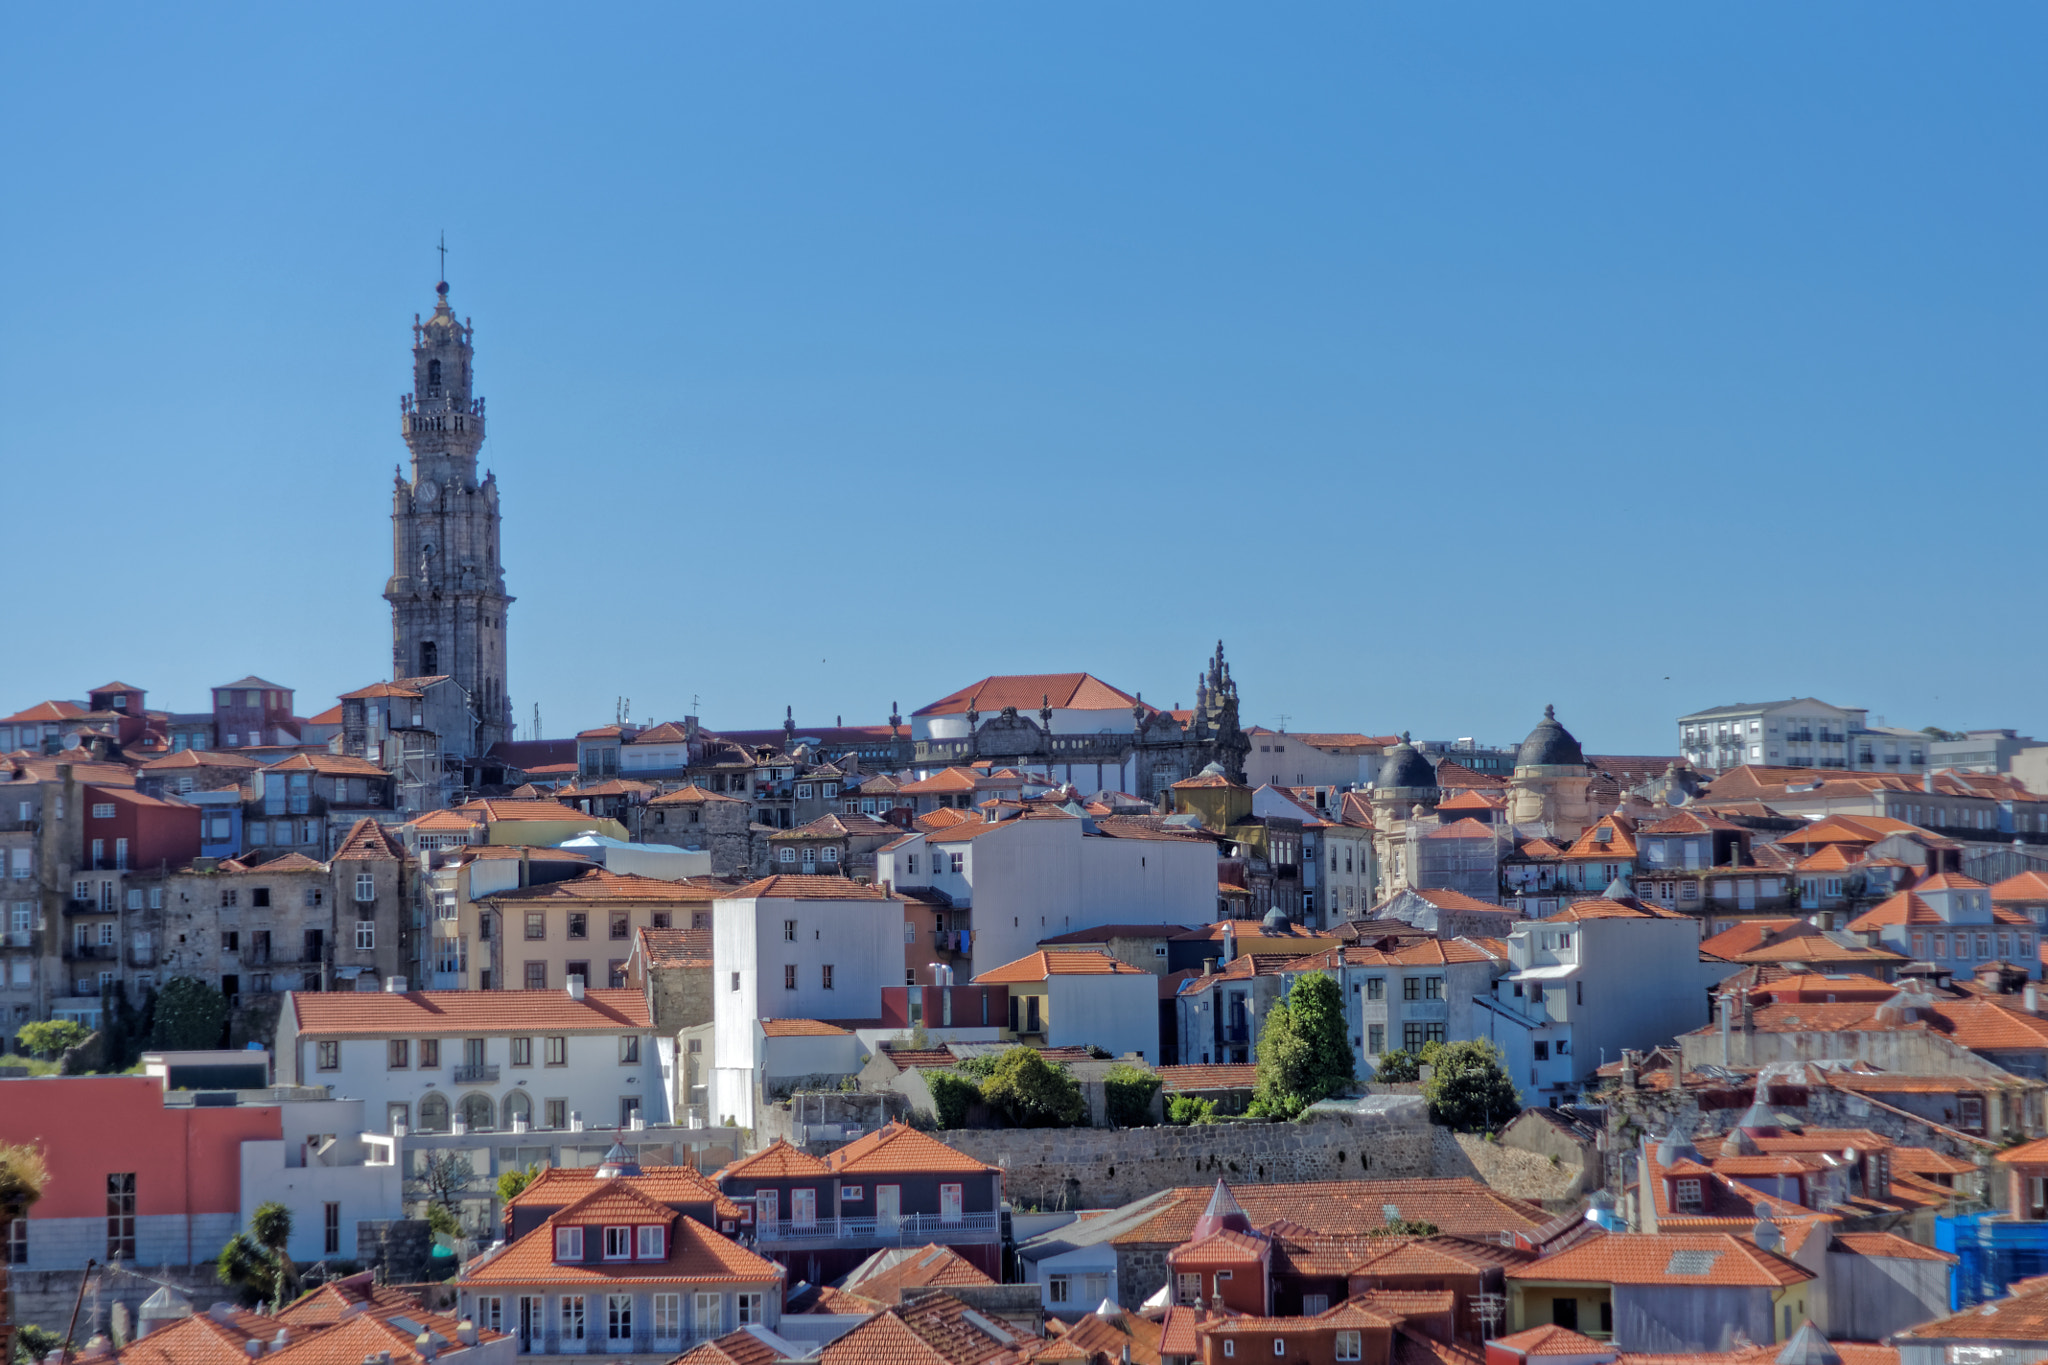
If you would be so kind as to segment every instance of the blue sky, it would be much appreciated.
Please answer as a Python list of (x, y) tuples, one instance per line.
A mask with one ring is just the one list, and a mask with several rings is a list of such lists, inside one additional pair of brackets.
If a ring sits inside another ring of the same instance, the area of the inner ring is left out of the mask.
[(413, 314), (431, 305), (436, 233), (448, 232), (453, 304), (473, 319), (505, 509), (514, 707), (556, 737), (631, 711), (728, 727), (880, 719), (989, 673), (1088, 669), (1157, 703), (1186, 702), (1214, 639), (1227, 638), (1250, 722), (1514, 742), (1549, 703), (1596, 752), (1669, 752), (1679, 712), (1734, 700), (1811, 693), (1910, 725), (2047, 727), (2038, 611), (2044, 372), (2043, 10), (2024, 5), (897, 5), (14, 8), (0, 22), (0, 431), (11, 605), (0, 670), (8, 709), (121, 677), (172, 709), (198, 709), (208, 685), (256, 672), (296, 687), (309, 712), (388, 667), (389, 485)]

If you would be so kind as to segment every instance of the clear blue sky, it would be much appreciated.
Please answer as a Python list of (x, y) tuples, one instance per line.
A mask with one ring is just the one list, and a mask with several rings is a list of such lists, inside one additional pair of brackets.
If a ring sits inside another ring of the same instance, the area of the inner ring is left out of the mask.
[(2043, 734), (2044, 178), (2043, 8), (1856, 4), (1748, 5), (973, 5), (12, 7), (0, 22), (0, 443), (8, 588), (0, 693), (8, 709), (121, 677), (171, 709), (199, 709), (208, 685), (255, 672), (294, 686), (308, 712), (388, 670), (389, 494), (413, 313), (428, 309), (443, 228), (456, 309), (472, 317), (505, 508), (514, 707), (556, 736), (611, 719), (617, 694), (656, 720), (697, 709), (712, 727), (881, 719), (988, 673), (1088, 669), (1157, 703), (1186, 702), (1214, 639), (1227, 638), (1251, 722), (1517, 741), (1550, 701), (1593, 751), (1670, 752), (1677, 713), (1735, 700), (1810, 693), (1912, 725), (2014, 725)]

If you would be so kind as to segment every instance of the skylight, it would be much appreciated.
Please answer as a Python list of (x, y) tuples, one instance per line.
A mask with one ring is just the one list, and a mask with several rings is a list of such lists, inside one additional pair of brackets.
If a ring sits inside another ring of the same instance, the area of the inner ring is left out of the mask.
[(1713, 1265), (1722, 1253), (1718, 1251), (1696, 1250), (1679, 1250), (1673, 1252), (1665, 1269), (1666, 1274), (1676, 1276), (1704, 1276), (1711, 1272)]

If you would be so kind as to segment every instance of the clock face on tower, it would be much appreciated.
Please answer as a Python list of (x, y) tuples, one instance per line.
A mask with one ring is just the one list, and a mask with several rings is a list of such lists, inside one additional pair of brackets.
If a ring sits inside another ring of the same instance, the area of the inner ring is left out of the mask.
[(422, 502), (431, 502), (437, 499), (440, 490), (435, 482), (431, 479), (423, 479), (416, 487), (416, 495), (418, 500)]

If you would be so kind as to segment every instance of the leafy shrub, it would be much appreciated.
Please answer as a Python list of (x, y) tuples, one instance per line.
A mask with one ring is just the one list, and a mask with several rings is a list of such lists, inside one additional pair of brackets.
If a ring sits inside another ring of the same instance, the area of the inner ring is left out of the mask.
[(1310, 1105), (1348, 1089), (1355, 1075), (1342, 997), (1337, 983), (1324, 973), (1312, 972), (1299, 976), (1284, 998), (1269, 1010), (1257, 1046), (1257, 1082), (1249, 1114), (1291, 1121)]
[(219, 1047), (228, 1014), (227, 1003), (221, 992), (202, 980), (192, 977), (176, 977), (165, 983), (158, 995), (150, 1040), (151, 1050), (205, 1050)]
[(957, 1129), (963, 1127), (970, 1107), (982, 1100), (981, 1088), (972, 1077), (953, 1071), (926, 1070), (923, 1075), (932, 1095), (934, 1111), (939, 1127), (943, 1129)]
[(1504, 1068), (1502, 1051), (1483, 1039), (1471, 1039), (1441, 1045), (1429, 1061), (1433, 1073), (1423, 1085), (1423, 1094), (1433, 1122), (1460, 1131), (1492, 1127), (1520, 1111), (1519, 1095)]
[(1087, 1109), (1079, 1087), (1063, 1069), (1050, 1063), (1035, 1049), (1017, 1046), (1000, 1055), (989, 1078), (981, 1086), (981, 1099), (1016, 1127), (1071, 1127), (1086, 1121)]
[(81, 1044), (90, 1036), (90, 1032), (83, 1024), (73, 1020), (51, 1020), (23, 1024), (16, 1034), (17, 1042), (23, 1050), (39, 1057), (53, 1057)]
[(1417, 1054), (1403, 1049), (1395, 1049), (1382, 1053), (1375, 1071), (1375, 1080), (1386, 1083), (1411, 1083), (1419, 1079), (1421, 1060)]
[(1120, 1063), (1109, 1068), (1104, 1077), (1106, 1113), (1112, 1126), (1125, 1128), (1149, 1125), (1152, 1120), (1152, 1102), (1161, 1085), (1161, 1079), (1156, 1073), (1132, 1065)]
[(1180, 1125), (1211, 1124), (1216, 1123), (1216, 1106), (1214, 1101), (1194, 1096), (1180, 1095), (1168, 1100), (1167, 1115), (1169, 1123)]

